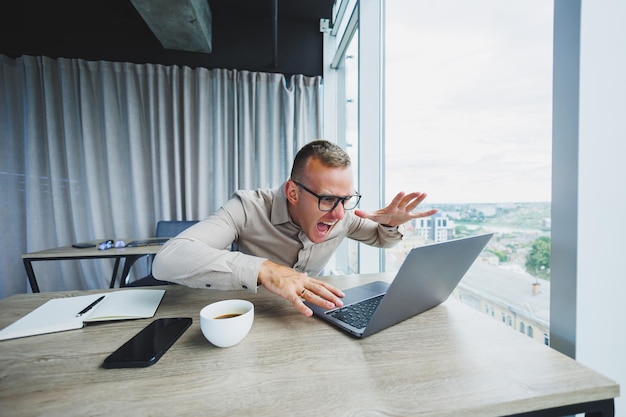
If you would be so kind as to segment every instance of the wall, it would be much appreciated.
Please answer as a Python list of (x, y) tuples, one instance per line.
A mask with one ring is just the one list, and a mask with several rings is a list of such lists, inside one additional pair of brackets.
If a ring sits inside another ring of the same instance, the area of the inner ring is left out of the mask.
[(624, 269), (626, 226), (626, 165), (623, 160), (626, 153), (626, 24), (626, 3), (622, 0), (583, 0), (581, 11), (579, 136), (578, 232), (578, 272), (576, 334), (576, 358), (584, 364), (619, 382), (621, 386), (622, 398), (616, 400), (616, 416), (626, 416), (626, 333), (623, 329), (626, 318), (626, 273)]

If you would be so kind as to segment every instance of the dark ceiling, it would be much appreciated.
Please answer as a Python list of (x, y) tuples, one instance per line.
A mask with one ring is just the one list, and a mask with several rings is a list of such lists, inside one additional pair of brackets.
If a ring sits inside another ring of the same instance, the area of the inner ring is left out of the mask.
[[(275, 72), (290, 74), (322, 75), (323, 39), (319, 29), (320, 18), (330, 19), (334, 0), (207, 0), (212, 14), (212, 52), (208, 54), (164, 49), (156, 37), (129, 0), (22, 0), (18, 1), (4, 1), (0, 8), (0, 54), (14, 58), (25, 55), (73, 58), (200, 67)], [(274, 31), (274, 10), (277, 10), (278, 31)]]

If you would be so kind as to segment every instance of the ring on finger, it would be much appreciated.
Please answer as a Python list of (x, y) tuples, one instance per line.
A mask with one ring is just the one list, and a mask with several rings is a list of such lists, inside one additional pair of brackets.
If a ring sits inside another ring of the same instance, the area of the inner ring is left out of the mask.
[(301, 297), (303, 298), (306, 291), (307, 291), (306, 288), (303, 288), (301, 292), (300, 293), (300, 297)]

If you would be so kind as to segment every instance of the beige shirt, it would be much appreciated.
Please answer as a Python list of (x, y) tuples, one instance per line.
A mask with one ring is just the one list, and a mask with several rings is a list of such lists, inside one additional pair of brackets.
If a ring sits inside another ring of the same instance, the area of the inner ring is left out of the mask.
[[(157, 279), (171, 281), (191, 287), (225, 290), (246, 289), (256, 293), (258, 274), (262, 263), (267, 260), (292, 267), (296, 270), (314, 276), (318, 276), (341, 242), (346, 237), (377, 247), (391, 247), (401, 240), (403, 235), (396, 227), (386, 227), (369, 220), (357, 217), (353, 211), (346, 211), (345, 217), (335, 225), (326, 241), (316, 244), (310, 241), (299, 226), (293, 222), (288, 212), (284, 187), (271, 190), (237, 191), (229, 201), (214, 214), (189, 228), (167, 242), (155, 257), (152, 272)], [(234, 242), (238, 251), (229, 250)]]

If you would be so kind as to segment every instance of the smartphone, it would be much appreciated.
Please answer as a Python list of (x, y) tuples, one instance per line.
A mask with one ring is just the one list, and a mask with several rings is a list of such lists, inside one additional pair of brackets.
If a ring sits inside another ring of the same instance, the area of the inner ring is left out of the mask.
[(152, 322), (107, 357), (101, 365), (105, 368), (122, 368), (147, 367), (155, 364), (166, 351), (173, 345), (192, 323), (192, 318), (161, 318)]

